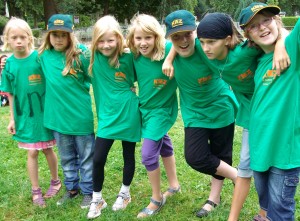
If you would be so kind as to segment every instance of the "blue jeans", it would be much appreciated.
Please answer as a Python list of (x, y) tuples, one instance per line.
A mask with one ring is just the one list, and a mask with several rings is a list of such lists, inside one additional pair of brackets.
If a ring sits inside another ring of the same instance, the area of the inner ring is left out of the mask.
[(296, 191), (297, 186), (299, 182), (299, 177), (300, 167), (292, 169), (285, 170), (272, 167), (267, 171), (261, 172), (254, 171), (254, 175), (255, 185), (259, 198), (259, 202), (262, 209), (267, 211), (267, 218), (271, 221), (291, 221), (295, 220), (294, 214), (295, 212), (295, 202), (294, 198)]
[(56, 140), (57, 145), (64, 176), (64, 183), (68, 191), (73, 190), (80, 190), (83, 195), (92, 194), (93, 190), (92, 177), (92, 170), (94, 147), (94, 143), (95, 139), (94, 134), (86, 135), (67, 135), (54, 131), (53, 133)]

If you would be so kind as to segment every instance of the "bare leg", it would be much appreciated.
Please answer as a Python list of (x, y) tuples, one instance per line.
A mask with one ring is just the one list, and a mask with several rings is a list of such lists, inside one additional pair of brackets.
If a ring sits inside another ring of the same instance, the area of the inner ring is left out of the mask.
[[(38, 156), (39, 152), (36, 150), (28, 150), (28, 154), (27, 165), (28, 172), (32, 187), (33, 190), (37, 190), (39, 188), (38, 173)], [(33, 195), (33, 200), (34, 200), (38, 197), (37, 195)]]
[[(55, 153), (52, 148), (47, 148), (49, 149), (44, 149), (43, 152), (44, 153), (48, 163), (49, 168), (51, 175), (51, 179), (54, 180), (59, 180), (58, 173), (58, 164), (57, 157)], [(60, 181), (57, 185), (53, 185), (53, 189), (58, 190), (60, 189), (62, 185)]]
[[(213, 177), (212, 176), (211, 185), (211, 189), (209, 197), (209, 200), (215, 203), (215, 204), (219, 204), (220, 202), (220, 196), (224, 180), (219, 180)], [(202, 208), (208, 211), (209, 211), (213, 210), (213, 206), (209, 205), (210, 204), (205, 204)]]
[[(176, 172), (176, 168), (175, 159), (174, 155), (173, 155), (169, 157), (164, 157), (162, 158), (163, 162), (166, 172), (168, 180), (169, 186), (169, 188), (176, 189), (180, 188), (179, 187), (179, 184)], [(173, 194), (167, 191), (164, 194), (165, 197), (170, 196)]]
[[(149, 179), (152, 189), (152, 198), (157, 201), (161, 201), (162, 199), (161, 191), (160, 180), (160, 169), (158, 166), (158, 168), (152, 171), (148, 171), (148, 175)], [(148, 206), (146, 207), (152, 210), (154, 210), (158, 208), (158, 207), (151, 202), (150, 202)]]
[(228, 221), (237, 221), (239, 217), (241, 210), (250, 190), (251, 178), (249, 178), (237, 177), (234, 190), (231, 208), (229, 216)]
[(235, 183), (237, 176), (237, 169), (233, 167), (221, 160), (220, 163), (220, 164), (217, 168), (216, 176), (217, 175), (222, 176), (226, 178), (230, 179)]

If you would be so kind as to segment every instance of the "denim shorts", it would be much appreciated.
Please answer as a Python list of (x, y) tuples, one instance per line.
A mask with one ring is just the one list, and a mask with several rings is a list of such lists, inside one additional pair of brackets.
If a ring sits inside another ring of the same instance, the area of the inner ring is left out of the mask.
[(239, 163), (237, 176), (239, 177), (246, 178), (250, 178), (253, 176), (253, 172), (250, 168), (250, 162), (249, 143), (249, 130), (244, 128), (242, 134), (242, 145), (240, 155), (240, 163)]
[(296, 218), (294, 217), (295, 209), (295, 201), (294, 199), (297, 187), (299, 183), (299, 177), (300, 167), (285, 170), (274, 167), (270, 167), (268, 171), (260, 172), (254, 171), (254, 175), (255, 185), (259, 198), (260, 207), (267, 212), (267, 218), (271, 221), (285, 221), (287, 220), (292, 221)]

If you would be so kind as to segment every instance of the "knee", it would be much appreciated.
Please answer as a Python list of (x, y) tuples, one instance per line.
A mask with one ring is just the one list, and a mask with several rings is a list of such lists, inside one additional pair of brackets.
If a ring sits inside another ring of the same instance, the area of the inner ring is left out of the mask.
[(215, 174), (216, 170), (212, 164), (207, 160), (206, 161), (203, 157), (201, 158), (197, 158), (193, 156), (189, 155), (191, 156), (186, 155), (185, 157), (187, 164), (195, 170), (202, 173), (211, 175)]
[(29, 150), (28, 153), (28, 158), (37, 158), (39, 153), (39, 151), (37, 150)]
[(159, 166), (159, 160), (158, 156), (155, 156), (151, 155), (153, 156), (143, 153), (142, 154), (142, 163), (146, 168), (147, 171), (152, 171), (158, 168)]

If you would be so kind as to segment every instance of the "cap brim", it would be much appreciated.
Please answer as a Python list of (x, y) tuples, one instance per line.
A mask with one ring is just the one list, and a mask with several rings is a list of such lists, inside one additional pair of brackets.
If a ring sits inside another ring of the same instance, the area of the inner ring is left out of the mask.
[(192, 31), (196, 30), (196, 26), (180, 26), (171, 30), (166, 33), (165, 38), (167, 38), (176, 33), (181, 32), (188, 31)]
[(73, 30), (68, 28), (62, 27), (53, 27), (49, 29), (48, 28), (48, 32), (53, 31), (63, 31), (71, 33), (73, 32)]
[(280, 12), (280, 8), (277, 6), (267, 6), (263, 7), (252, 15), (248, 21), (244, 24), (240, 24), (240, 27), (243, 28), (248, 24), (249, 24), (256, 14), (262, 11), (262, 10), (266, 10), (269, 11), (275, 15), (279, 14)]

